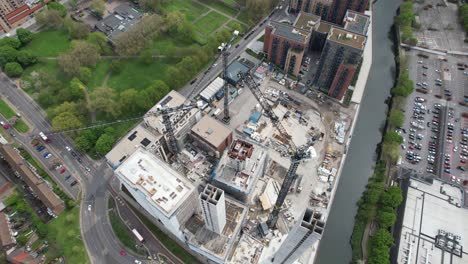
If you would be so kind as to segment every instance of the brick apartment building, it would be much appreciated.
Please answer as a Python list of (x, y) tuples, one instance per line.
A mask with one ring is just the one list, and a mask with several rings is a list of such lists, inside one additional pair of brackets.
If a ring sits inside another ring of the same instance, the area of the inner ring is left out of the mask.
[[(37, 0), (0, 0), (0, 32), (6, 33), (19, 26), (26, 22), (34, 13), (42, 8), (42, 3)], [(46, 3), (50, 2), (50, 0), (43, 1)]]
[(346, 14), (347, 10), (351, 10), (359, 12), (364, 13), (368, 5), (368, 0), (289, 0), (289, 12), (298, 14), (301, 11), (312, 13), (321, 17), (323, 20), (334, 23), (341, 23)]

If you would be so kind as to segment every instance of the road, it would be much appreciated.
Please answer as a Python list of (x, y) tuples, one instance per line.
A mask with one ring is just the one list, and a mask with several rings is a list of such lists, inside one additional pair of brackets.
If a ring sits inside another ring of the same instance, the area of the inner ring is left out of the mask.
[[(110, 188), (109, 182), (112, 177), (112, 172), (103, 161), (92, 161), (86, 156), (81, 157), (81, 164), (66, 150), (65, 146), (73, 146), (72, 142), (63, 134), (50, 134), (51, 143), (47, 146), (55, 156), (61, 158), (64, 165), (79, 181), (82, 193), (80, 217), (81, 232), (92, 263), (134, 263), (135, 259), (145, 260), (128, 252), (124, 257), (118, 253), (125, 248), (114, 235), (107, 216), (107, 202), (109, 195), (116, 195)], [(31, 138), (37, 136), (40, 131), (46, 132), (51, 131), (51, 124), (47, 121), (45, 112), (26, 94), (21, 90), (8, 78), (3, 73), (0, 77), (0, 94), (15, 107), (33, 128), (28, 135), (18, 135), (14, 138), (29, 149), (42, 162), (46, 161), (33, 150), (30, 144)], [(240, 40), (237, 48), (232, 47), (229, 63), (238, 57), (246, 48), (250, 41), (254, 40), (264, 29), (267, 24), (263, 22), (262, 26), (255, 26), (249, 38)], [(154, 236), (147, 236), (144, 241), (149, 246), (151, 254), (161, 253), (167, 256), (175, 263), (183, 263), (170, 252)], [(202, 73), (197, 77), (200, 81), (196, 85), (197, 89), (192, 96), (197, 94), (221, 72), (221, 62), (206, 73)], [(127, 207), (124, 205), (119, 207), (129, 222), (144, 234), (149, 234), (149, 231)], [(61, 176), (53, 175), (58, 184), (74, 197), (78, 197), (79, 190), (77, 185), (73, 189)], [(271, 19), (279, 19), (287, 16), (286, 7), (272, 14)], [(187, 85), (179, 91), (184, 95), (190, 94), (193, 86)], [(91, 204), (91, 211), (88, 211), (88, 204)], [(87, 166), (91, 171), (85, 171)]]

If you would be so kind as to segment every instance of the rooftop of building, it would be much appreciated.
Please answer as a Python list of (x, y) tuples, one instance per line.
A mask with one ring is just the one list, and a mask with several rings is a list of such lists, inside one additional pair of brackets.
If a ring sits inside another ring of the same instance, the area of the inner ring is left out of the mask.
[(319, 24), (321, 19), (319, 16), (309, 13), (301, 11), (297, 17), (294, 26), (297, 28), (309, 31), (311, 31), (315, 28), (317, 24)]
[(350, 31), (342, 29), (336, 27), (332, 27), (328, 36), (328, 40), (330, 40), (347, 46), (354, 47), (352, 48), (363, 50), (365, 46), (366, 41), (366, 37), (360, 34), (354, 33)]
[(115, 173), (123, 180), (146, 195), (149, 201), (164, 214), (169, 217), (173, 214), (194, 189), (194, 186), (180, 174), (164, 162), (146, 150), (139, 148), (116, 169)]
[(239, 139), (236, 139), (231, 145), (227, 152), (225, 152), (221, 158), (216, 172), (215, 181), (223, 183), (243, 192), (248, 192), (253, 188), (253, 184), (263, 168), (264, 163), (268, 152), (262, 147), (254, 143)]
[(15, 243), (12, 238), (7, 220), (7, 215), (4, 213), (0, 213), (0, 245), (3, 247), (14, 245)]
[(329, 33), (331, 28), (335, 26), (337, 26), (332, 23), (324, 21), (320, 21), (320, 22), (319, 26), (318, 26), (316, 31), (322, 33), (327, 34)]
[(352, 10), (348, 10), (345, 16), (344, 21), (344, 28), (347, 30), (358, 33), (363, 35), (367, 35), (367, 31), (370, 21), (370, 17), (362, 13), (357, 12)]
[(236, 237), (240, 230), (244, 219), (247, 213), (247, 208), (241, 204), (231, 199), (227, 198), (225, 199), (226, 217), (226, 223), (224, 228), (222, 234), (218, 234), (207, 229), (203, 221), (203, 217), (195, 214), (189, 219), (185, 225), (185, 227), (188, 231), (189, 236), (188, 243), (193, 245), (204, 251), (221, 259), (225, 260), (231, 251), (236, 240)]
[(246, 73), (251, 69), (246, 64), (236, 60), (229, 65), (227, 69), (227, 77), (232, 84), (237, 84), (241, 77), (240, 75), (239, 77), (239, 73)]
[(275, 35), (295, 41), (301, 43), (306, 43), (311, 33), (310, 31), (300, 29), (290, 25), (279, 22), (273, 21), (269, 25), (274, 28), (273, 29), (272, 33)]
[(113, 166), (117, 166), (121, 164), (125, 159), (135, 152), (139, 147), (143, 147), (150, 150), (150, 151), (157, 146), (162, 135), (157, 133), (152, 133), (145, 127), (145, 123), (141, 122), (126, 135), (119, 140), (114, 146), (111, 151), (106, 154), (106, 158), (107, 162)]
[(195, 124), (191, 131), (198, 136), (203, 139), (207, 142), (216, 147), (222, 144), (226, 139), (232, 132), (231, 129), (226, 126), (220, 122), (213, 118), (208, 115), (203, 116), (199, 122)]
[(127, 4), (121, 4), (114, 9), (114, 13), (106, 17), (100, 21), (96, 24), (96, 28), (105, 34), (111, 39), (115, 38), (121, 33), (127, 31), (136, 24), (137, 24), (143, 15), (135, 9)]
[[(468, 247), (468, 229), (465, 222), (460, 219), (468, 219), (468, 209), (461, 207), (463, 196), (463, 189), (457, 186), (435, 179), (429, 182), (410, 179), (408, 186), (402, 226), (400, 242), (399, 243), (398, 262), (404, 263), (406, 260), (411, 259), (411, 263), (445, 263), (447, 258), (447, 254), (449, 254), (451, 263), (468, 263), (467, 255), (460, 252)], [(457, 254), (457, 247), (459, 251)]]
[(215, 205), (218, 203), (222, 196), (224, 192), (223, 190), (214, 186), (210, 184), (207, 184), (203, 191), (203, 192), (200, 193), (200, 199), (207, 201), (207, 202)]
[(244, 232), (241, 237), (234, 253), (229, 263), (236, 264), (243, 264), (245, 263), (254, 264), (258, 263), (260, 257), (263, 249), (263, 242)]
[[(144, 120), (147, 125), (152, 128), (158, 133), (163, 134), (165, 130), (165, 128), (162, 122), (162, 116), (151, 115), (151, 112), (155, 112), (160, 107), (166, 107), (170, 108), (179, 106), (186, 103), (186, 97), (174, 90), (172, 90), (164, 97), (148, 111)], [(194, 108), (190, 110), (179, 111), (170, 115), (170, 120), (173, 125), (174, 135), (178, 136), (177, 134), (189, 118), (186, 118), (192, 116), (199, 112), (198, 108)]]

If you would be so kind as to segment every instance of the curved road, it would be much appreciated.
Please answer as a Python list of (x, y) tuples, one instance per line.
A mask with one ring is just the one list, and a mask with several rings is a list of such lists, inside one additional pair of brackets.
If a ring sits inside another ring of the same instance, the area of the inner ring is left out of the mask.
[[(52, 153), (61, 158), (62, 162), (79, 182), (82, 190), (81, 197), (80, 222), (82, 235), (92, 263), (108, 263), (115, 264), (134, 263), (135, 259), (145, 260), (128, 252), (126, 256), (120, 256), (119, 251), (125, 248), (114, 235), (107, 216), (107, 200), (111, 194), (115, 196), (108, 182), (112, 179), (112, 172), (103, 161), (92, 161), (85, 156), (81, 156), (82, 162), (80, 163), (66, 150), (64, 146), (73, 146), (72, 142), (62, 134), (49, 135), (51, 142), (48, 146)], [(30, 144), (31, 138), (37, 136), (40, 131), (46, 132), (51, 131), (51, 124), (47, 121), (45, 112), (26, 94), (4, 75), (0, 74), (0, 94), (17, 109), (33, 128), (27, 136), (17, 135), (16, 140), (21, 143), (33, 153), (35, 153)], [(221, 62), (215, 67), (211, 68), (207, 73), (201, 73), (198, 77), (199, 81), (194, 85), (187, 85), (179, 91), (184, 95), (189, 95), (195, 85), (198, 89), (192, 94), (197, 94), (217, 76), (221, 73)], [(232, 47), (231, 54), (228, 58), (230, 62), (237, 58), (246, 48), (249, 42), (255, 39), (264, 29), (267, 23), (256, 25), (249, 37), (238, 42), (238, 48)], [(170, 252), (154, 236), (148, 235), (145, 242), (149, 248), (152, 255), (159, 253), (166, 255), (175, 263), (183, 263)], [(145, 234), (151, 233), (126, 206), (122, 205), (121, 207), (129, 221)], [(63, 177), (51, 174), (55, 181), (74, 198), (79, 197), (79, 189), (70, 187), (69, 182), (65, 182)], [(281, 10), (277, 10), (271, 17), (273, 20), (286, 17), (285, 7)], [(88, 204), (91, 204), (91, 211), (88, 211)], [(90, 172), (85, 171), (85, 167), (90, 168)]]

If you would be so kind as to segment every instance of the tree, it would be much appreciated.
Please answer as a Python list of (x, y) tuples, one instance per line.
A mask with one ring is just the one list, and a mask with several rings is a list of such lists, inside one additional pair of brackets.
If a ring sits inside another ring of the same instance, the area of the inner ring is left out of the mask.
[(161, 1), (159, 0), (139, 0), (139, 5), (146, 10), (156, 12), (160, 11)]
[(184, 82), (185, 81), (180, 78), (177, 77), (180, 76), (180, 72), (179, 69), (173, 66), (169, 66), (167, 70), (167, 75), (170, 76), (174, 77), (175, 78), (170, 78), (169, 83), (169, 85), (173, 88), (177, 88), (181, 86)]
[(18, 52), (17, 50), (9, 46), (1, 46), (0, 49), (0, 66), (2, 66), (2, 67), (7, 63), (12, 62), (16, 62), (17, 58)]
[(465, 3), (460, 6), (459, 7), (459, 18), (460, 22), (462, 25), (466, 33), (468, 33), (468, 4)]
[(177, 35), (177, 30), (178, 26), (182, 24), (185, 20), (185, 16), (182, 12), (178, 11), (176, 11), (168, 13), (164, 19), (164, 22), (167, 28), (167, 31), (174, 36)]
[(67, 17), (64, 22), (64, 25), (68, 32), (71, 38), (76, 39), (84, 39), (88, 36), (90, 32), (90, 28), (85, 24), (80, 22), (76, 22), (74, 21), (69, 17)]
[(370, 183), (369, 183), (366, 190), (364, 194), (364, 201), (370, 204), (376, 204), (378, 201), (380, 197), (383, 190), (383, 185), (380, 183), (376, 182), (372, 182)]
[(111, 150), (115, 140), (113, 136), (106, 133), (104, 133), (104, 134), (100, 136), (96, 143), (95, 148), (96, 152), (101, 155), (104, 155)]
[(78, 107), (77, 103), (73, 102), (65, 101), (59, 105), (47, 111), (48, 115), (48, 118), (52, 120), (53, 119), (61, 113), (66, 112), (67, 112), (71, 113), (75, 115), (79, 115)]
[(6, 46), (14, 48), (12, 49), (17, 49), (21, 46), (21, 42), (18, 39), (10, 37), (5, 37), (1, 39), (0, 40), (0, 46)]
[(17, 61), (23, 66), (29, 66), (35, 64), (37, 61), (37, 57), (32, 54), (28, 51), (27, 51), (22, 50), (18, 52), (17, 57)]
[(96, 111), (100, 111), (106, 114), (116, 117), (120, 114), (120, 108), (118, 104), (115, 100), (116, 94), (114, 90), (108, 87), (99, 87), (92, 92), (90, 96), (91, 98), (91, 103), (90, 107)]
[(80, 66), (95, 66), (99, 58), (99, 54), (96, 47), (95, 46), (84, 41), (73, 41), (72, 44), (72, 50), (70, 54), (74, 57), (76, 58), (79, 63)]
[(67, 112), (63, 112), (58, 115), (52, 119), (52, 128), (54, 131), (58, 131), (76, 128), (83, 127), (83, 124), (79, 117), (74, 114), (75, 113)]
[(32, 41), (33, 37), (34, 36), (32, 32), (26, 29), (22, 28), (18, 28), (16, 31), (17, 36), (19, 41), (21, 42), (22, 46), (24, 46), (30, 42)]
[(396, 220), (396, 213), (392, 211), (390, 212), (382, 210), (379, 210), (377, 215), (377, 219), (381, 228), (387, 228), (392, 227)]
[(49, 11), (54, 10), (55, 10), (59, 13), (61, 17), (65, 17), (67, 13), (67, 11), (66, 7), (61, 4), (57, 2), (50, 2), (47, 6)]
[(4, 68), (6, 74), (10, 77), (18, 77), (23, 73), (23, 69), (19, 63), (15, 62), (10, 62), (6, 64)]
[(393, 127), (402, 127), (404, 123), (405, 118), (403, 112), (400, 110), (395, 109), (391, 111), (389, 117), (389, 125)]
[(78, 59), (73, 56), (69, 53), (64, 53), (60, 55), (58, 59), (58, 63), (63, 72), (69, 77), (78, 76), (79, 74), (80, 65)]
[(91, 9), (97, 16), (102, 17), (103, 17), (105, 10), (105, 2), (102, 0), (92, 0), (90, 7)]
[(85, 93), (86, 91), (86, 87), (79, 79), (75, 77), (70, 82), (70, 94), (73, 100), (78, 100), (84, 98)]
[(39, 25), (54, 29), (60, 29), (63, 25), (64, 20), (59, 11), (52, 9), (47, 9), (49, 10), (44, 10), (36, 14), (36, 20)]
[(75, 146), (79, 151), (86, 152), (90, 151), (94, 146), (95, 142), (96, 139), (94, 139), (88, 135), (87, 134), (83, 134), (75, 138), (74, 143), (75, 141)]
[(122, 108), (128, 110), (128, 112), (133, 113), (140, 109), (140, 104), (139, 100), (138, 91), (134, 89), (128, 89), (121, 92), (119, 97), (121, 97), (119, 101)]
[(111, 73), (115, 74), (119, 74), (121, 72), (122, 68), (122, 66), (123, 66), (121, 61), (119, 60), (112, 60), (112, 61), (109, 66), (109, 69)]
[(156, 102), (162, 99), (170, 90), (170, 89), (164, 82), (160, 80), (156, 80), (149, 86), (145, 89), (147, 91), (150, 98), (152, 100), (155, 102)]
[(83, 83), (87, 83), (91, 80), (92, 76), (92, 73), (90, 68), (86, 67), (80, 67), (79, 72), (79, 80), (83, 82)]
[(390, 259), (389, 250), (393, 243), (393, 237), (386, 229), (380, 228), (374, 235), (371, 240), (371, 246), (369, 258), (367, 263), (376, 264), (385, 264), (390, 263)]
[(87, 38), (87, 42), (93, 45), (97, 48), (97, 50), (100, 55), (104, 55), (111, 54), (112, 50), (109, 45), (107, 37), (101, 32), (93, 32), (89, 34)]
[(160, 16), (156, 15), (149, 15), (142, 18), (142, 20), (128, 31), (120, 34), (115, 41), (114, 41), (117, 53), (121, 55), (136, 55), (142, 50), (149, 46), (152, 42), (160, 33), (164, 31), (164, 22)]
[(394, 143), (401, 144), (403, 143), (403, 137), (398, 134), (397, 132), (393, 131), (389, 131), (385, 134), (384, 138), (384, 142), (390, 143)]
[(140, 53), (140, 61), (144, 64), (148, 65), (152, 63), (153, 61), (153, 55), (151, 51), (152, 50), (146, 50)]
[(399, 151), (399, 144), (394, 143), (390, 142), (384, 142), (382, 145), (382, 154), (384, 158), (390, 162), (396, 162), (398, 159), (400, 154)]
[(403, 200), (403, 198), (401, 190), (398, 186), (390, 186), (386, 192), (384, 192), (381, 198), (381, 203), (383, 206), (387, 206), (393, 208), (395, 208), (400, 205)]

